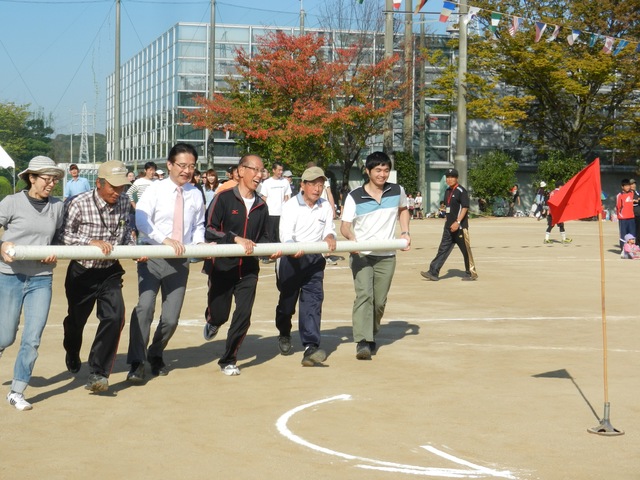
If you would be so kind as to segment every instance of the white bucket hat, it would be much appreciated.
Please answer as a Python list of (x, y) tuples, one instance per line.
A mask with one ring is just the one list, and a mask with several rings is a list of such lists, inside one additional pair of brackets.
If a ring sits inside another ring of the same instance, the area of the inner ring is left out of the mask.
[(61, 180), (65, 173), (63, 169), (57, 166), (55, 162), (50, 158), (45, 156), (36, 156), (30, 160), (28, 168), (18, 174), (19, 177), (25, 181), (29, 181), (27, 179), (29, 174), (41, 175), (39, 174), (54, 176)]

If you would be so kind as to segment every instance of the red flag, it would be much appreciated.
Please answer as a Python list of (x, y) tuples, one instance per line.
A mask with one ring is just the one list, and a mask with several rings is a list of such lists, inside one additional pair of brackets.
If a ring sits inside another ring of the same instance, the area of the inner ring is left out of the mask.
[(550, 196), (548, 203), (553, 224), (562, 223), (566, 221), (586, 218), (594, 216), (602, 211), (601, 192), (600, 162), (598, 157), (590, 164), (573, 177), (562, 187)]
[(414, 14), (418, 14), (419, 12), (424, 6), (427, 2), (427, 0), (419, 0), (416, 8), (414, 12)]

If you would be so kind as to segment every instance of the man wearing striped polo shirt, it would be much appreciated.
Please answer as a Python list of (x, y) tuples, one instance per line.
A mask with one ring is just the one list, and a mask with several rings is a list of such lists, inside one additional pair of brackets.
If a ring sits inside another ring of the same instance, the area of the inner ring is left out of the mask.
[[(409, 250), (411, 242), (409, 230), (409, 213), (407, 209), (407, 198), (403, 187), (387, 182), (391, 169), (391, 160), (384, 152), (374, 152), (367, 157), (365, 167), (369, 180), (366, 184), (351, 191), (346, 198), (342, 215), (341, 234), (348, 240), (362, 241), (371, 240), (390, 240), (395, 238), (396, 225), (399, 218), (401, 230), (401, 238), (406, 239), (408, 244), (405, 250)], [(353, 335), (356, 345), (356, 359), (369, 360), (376, 349), (375, 337), (379, 330), (396, 264), (395, 251), (351, 252), (350, 261), (356, 294), (352, 313)]]

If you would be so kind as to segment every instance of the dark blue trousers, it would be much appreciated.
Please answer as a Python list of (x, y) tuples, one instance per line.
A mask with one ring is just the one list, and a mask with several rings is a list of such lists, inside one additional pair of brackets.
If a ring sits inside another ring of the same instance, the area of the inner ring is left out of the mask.
[(280, 293), (278, 304), (276, 308), (276, 325), (281, 336), (290, 336), (292, 327), (292, 318), (299, 298), (299, 333), (303, 346), (320, 346), (320, 334), (321, 312), (324, 295), (323, 287), (324, 270), (327, 262), (321, 254), (307, 254), (297, 259), (289, 256), (284, 256), (279, 259), (277, 271), (277, 286)]

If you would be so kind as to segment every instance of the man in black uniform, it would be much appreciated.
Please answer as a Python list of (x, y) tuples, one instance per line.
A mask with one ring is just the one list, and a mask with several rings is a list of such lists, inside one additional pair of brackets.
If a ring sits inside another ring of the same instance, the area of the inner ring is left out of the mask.
[(458, 184), (458, 171), (454, 169), (448, 169), (445, 175), (448, 187), (444, 197), (446, 217), (443, 234), (437, 254), (431, 263), (428, 271), (420, 272), (424, 278), (433, 281), (438, 281), (439, 272), (456, 244), (460, 249), (464, 259), (466, 275), (462, 280), (467, 281), (474, 281), (478, 278), (471, 250), (468, 229), (469, 196), (467, 190)]

